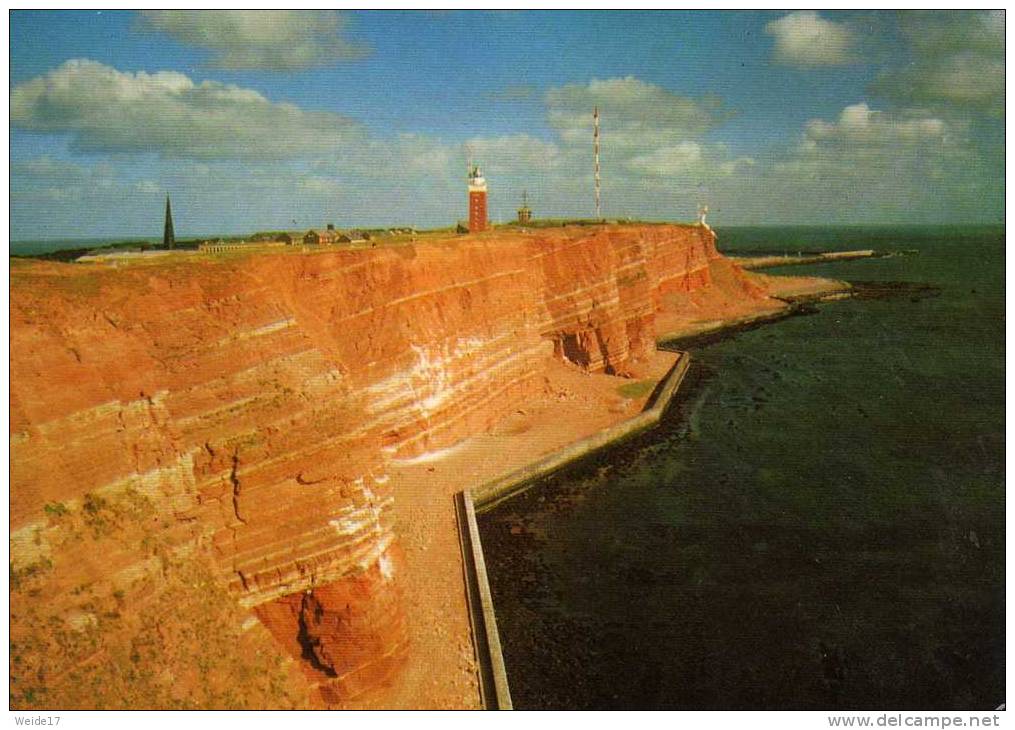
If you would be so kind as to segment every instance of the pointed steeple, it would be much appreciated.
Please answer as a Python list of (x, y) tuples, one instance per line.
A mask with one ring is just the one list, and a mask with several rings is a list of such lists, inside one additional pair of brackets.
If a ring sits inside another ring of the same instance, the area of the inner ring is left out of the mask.
[(174, 248), (175, 244), (174, 230), (173, 225), (170, 201), (168, 194), (166, 200), (165, 220), (163, 246), (170, 249)]

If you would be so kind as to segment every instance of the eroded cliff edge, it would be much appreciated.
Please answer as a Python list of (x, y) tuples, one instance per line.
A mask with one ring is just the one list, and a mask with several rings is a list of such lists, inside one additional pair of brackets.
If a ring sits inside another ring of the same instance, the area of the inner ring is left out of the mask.
[[(392, 467), (484, 432), (544, 391), (546, 370), (555, 360), (586, 371), (625, 375), (653, 354), (659, 328), (779, 310), (761, 278), (745, 273), (718, 253), (711, 230), (695, 226), (614, 226), (491, 234), (372, 249), (215, 256), (183, 254), (118, 266), (11, 262), (11, 698), (14, 707), (242, 707), (355, 706), (375, 688), (395, 686), (414, 650), (402, 577), (404, 562), (392, 507), (400, 497)], [(400, 704), (424, 706), (423, 697), (399, 696)]]

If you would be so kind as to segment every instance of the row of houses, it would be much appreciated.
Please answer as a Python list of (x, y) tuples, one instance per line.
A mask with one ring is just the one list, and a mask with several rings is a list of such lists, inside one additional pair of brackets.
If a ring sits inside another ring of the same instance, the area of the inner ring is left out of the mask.
[(331, 223), (324, 229), (312, 229), (305, 232), (282, 232), (258, 234), (250, 240), (257, 242), (272, 242), (290, 245), (318, 245), (363, 243), (371, 240), (372, 236), (369, 232), (357, 230), (342, 231), (336, 230)]
[(198, 245), (199, 250), (205, 252), (214, 252), (251, 249), (257, 247), (312, 246), (352, 244), (364, 244), (374, 240), (375, 235), (391, 235), (416, 234), (415, 228), (393, 228), (373, 232), (361, 230), (338, 231), (332, 223), (323, 229), (312, 229), (305, 232), (277, 232), (256, 234), (248, 240), (208, 240)]
[[(365, 243), (373, 238), (369, 232), (355, 230), (344, 232), (336, 230), (330, 225), (324, 230), (320, 231), (312, 229), (306, 232), (302, 237), (302, 244), (307, 245), (323, 245)], [(291, 236), (287, 235), (290, 244), (296, 243)]]

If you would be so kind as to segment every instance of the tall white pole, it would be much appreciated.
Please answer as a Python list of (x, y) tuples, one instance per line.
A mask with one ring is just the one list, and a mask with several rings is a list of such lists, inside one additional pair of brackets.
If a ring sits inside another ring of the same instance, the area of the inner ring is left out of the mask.
[(601, 219), (601, 191), (600, 168), (600, 135), (598, 105), (594, 107), (594, 153), (595, 173), (594, 177), (595, 183), (595, 195), (596, 217), (597, 221)]

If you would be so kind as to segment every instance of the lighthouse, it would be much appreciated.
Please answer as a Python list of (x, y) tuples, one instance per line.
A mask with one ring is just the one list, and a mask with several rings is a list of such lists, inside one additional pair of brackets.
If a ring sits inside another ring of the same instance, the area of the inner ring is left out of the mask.
[(469, 202), (469, 222), (468, 227), (470, 234), (487, 230), (487, 189), (486, 182), (478, 165), (470, 165), (468, 178)]

